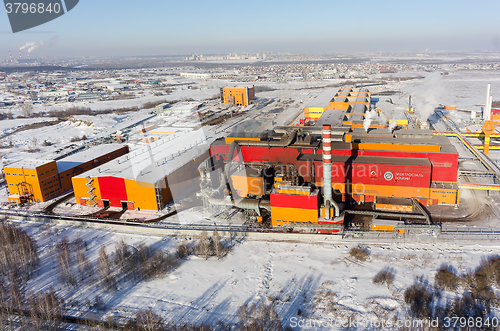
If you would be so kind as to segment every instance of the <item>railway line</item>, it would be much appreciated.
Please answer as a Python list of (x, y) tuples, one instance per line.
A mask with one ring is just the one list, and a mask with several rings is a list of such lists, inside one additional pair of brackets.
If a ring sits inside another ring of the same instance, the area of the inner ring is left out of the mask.
[[(361, 242), (365, 243), (370, 241), (379, 242), (407, 242), (418, 241), (483, 240), (496, 241), (500, 239), (500, 229), (467, 227), (455, 228), (442, 227), (441, 225), (403, 225), (394, 232), (385, 232), (350, 230), (345, 230), (337, 233), (329, 234), (313, 233), (305, 231), (299, 232), (290, 227), (283, 230), (275, 228), (269, 229), (248, 226), (216, 224), (211, 225), (195, 224), (163, 223), (143, 223), (127, 220), (103, 219), (74, 216), (50, 215), (42, 213), (36, 213), (2, 210), (0, 214), (4, 219), (15, 221), (24, 221), (55, 224), (63, 226), (87, 227), (119, 232), (141, 234), (145, 235), (166, 236), (178, 235), (195, 236), (200, 235), (203, 230), (210, 231), (217, 229), (222, 236), (241, 237), (266, 240), (320, 242)], [(401, 229), (405, 229), (405, 233), (397, 233)]]

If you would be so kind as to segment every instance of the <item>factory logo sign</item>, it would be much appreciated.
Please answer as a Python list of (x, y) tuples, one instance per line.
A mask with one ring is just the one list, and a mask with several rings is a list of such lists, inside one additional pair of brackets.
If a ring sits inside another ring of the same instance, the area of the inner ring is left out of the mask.
[(3, 0), (13, 33), (22, 31), (41, 25), (59, 17), (70, 11), (78, 4), (79, 0), (23, 0), (19, 1), (11, 0)]
[(391, 181), (392, 180), (394, 176), (392, 172), (388, 171), (384, 173), (384, 179), (388, 181)]

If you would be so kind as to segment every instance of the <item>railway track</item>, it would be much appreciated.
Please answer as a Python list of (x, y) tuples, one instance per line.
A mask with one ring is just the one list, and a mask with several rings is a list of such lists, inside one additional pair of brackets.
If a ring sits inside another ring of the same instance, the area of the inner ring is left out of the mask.
[[(0, 211), (0, 215), (7, 219), (18, 221), (25, 220), (35, 222), (51, 223), (66, 226), (83, 226), (121, 232), (160, 236), (181, 235), (200, 235), (203, 230), (210, 231), (217, 229), (221, 236), (244, 237), (268, 240), (318, 242), (381, 242), (409, 242), (422, 240), (422, 225), (414, 228), (407, 227), (408, 235), (386, 232), (362, 231), (344, 231), (340, 234), (329, 234), (283, 231), (279, 229), (266, 229), (247, 226), (186, 224), (170, 223), (161, 224), (141, 223), (130, 221), (107, 219), (97, 219), (77, 216), (73, 217), (57, 215), (48, 215), (40, 213), (33, 213), (6, 211)], [(429, 240), (443, 241), (454, 240), (487, 240), (498, 241), (500, 237), (500, 229), (457, 228), (442, 231), (429, 231), (428, 236)], [(413, 236), (409, 233), (417, 233)]]

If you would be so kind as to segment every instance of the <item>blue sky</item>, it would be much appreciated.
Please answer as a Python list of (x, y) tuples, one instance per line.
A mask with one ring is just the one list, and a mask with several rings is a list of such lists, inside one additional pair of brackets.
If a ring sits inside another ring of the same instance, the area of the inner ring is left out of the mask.
[(500, 50), (500, 25), (497, 17), (500, 12), (500, 1), (426, 1), (282, 1), (221, 1), (100, 0), (82, 0), (73, 10), (57, 19), (24, 32), (12, 34), (6, 12), (0, 13), (0, 57), (7, 57), (10, 49), (17, 57), (19, 47), (30, 41), (45, 41), (57, 36), (57, 43), (32, 51), (32, 57), (47, 56), (163, 55), (197, 53), (258, 52), (264, 51), (285, 52), (381, 51), (457, 50)]

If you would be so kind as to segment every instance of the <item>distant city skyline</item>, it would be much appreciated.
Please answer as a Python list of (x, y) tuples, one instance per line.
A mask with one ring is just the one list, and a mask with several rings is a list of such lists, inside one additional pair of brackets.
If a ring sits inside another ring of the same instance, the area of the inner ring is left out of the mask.
[[(5, 10), (0, 21), (0, 58), (7, 58), (9, 49), (17, 59), (19, 48), (30, 42), (38, 47), (31, 51), (31, 57), (54, 56), (136, 56), (184, 54), (256, 53), (265, 51), (298, 53), (372, 51), (479, 50), (500, 51), (500, 35), (497, 16), (500, 11), (500, 1), (431, 1), (427, 0), (409, 3), (397, 1), (370, 1), (344, 2), (322, 1), (267, 1), (257, 0), (252, 2), (212, 1), (169, 2), (153, 0), (148, 1), (86, 0), (80, 2), (74, 10), (50, 22), (27, 31), (13, 34)], [(27, 46), (23, 51), (23, 56), (27, 55)]]

